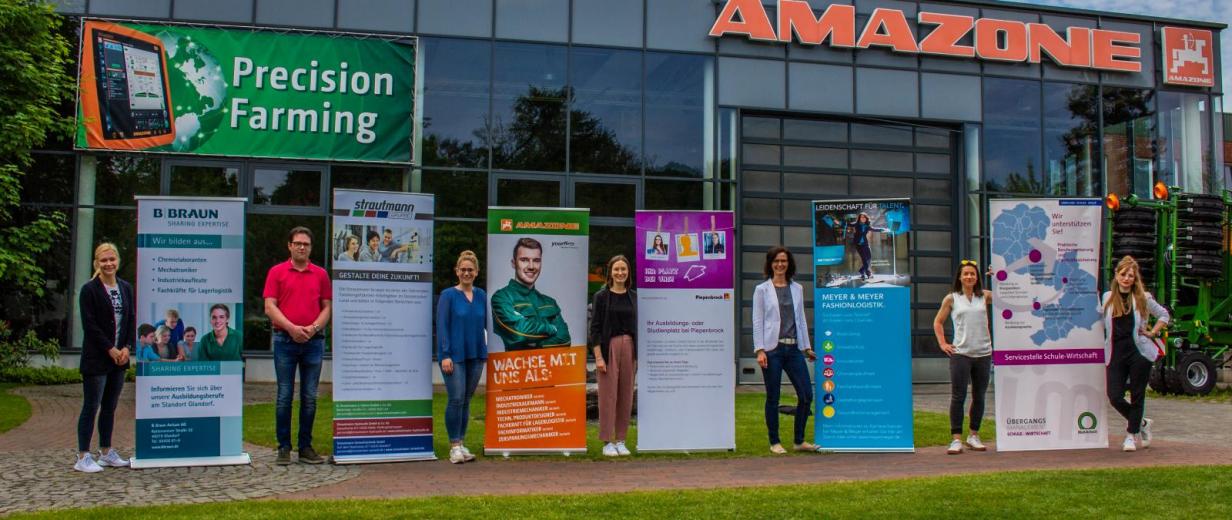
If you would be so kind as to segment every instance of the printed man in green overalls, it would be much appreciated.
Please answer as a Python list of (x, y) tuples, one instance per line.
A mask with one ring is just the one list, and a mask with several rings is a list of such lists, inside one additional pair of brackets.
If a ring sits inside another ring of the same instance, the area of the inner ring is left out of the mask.
[(543, 251), (540, 241), (523, 236), (515, 245), (512, 262), (515, 275), (506, 286), (494, 292), (491, 301), (496, 334), (502, 339), (506, 351), (571, 346), (570, 334), (556, 300), (535, 290), (534, 285), (541, 272)]

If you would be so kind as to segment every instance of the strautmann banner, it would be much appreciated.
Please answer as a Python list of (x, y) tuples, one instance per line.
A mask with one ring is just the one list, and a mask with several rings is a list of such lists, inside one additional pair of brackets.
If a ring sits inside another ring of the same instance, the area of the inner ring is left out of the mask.
[(82, 27), (76, 148), (211, 155), (390, 162), (411, 162), (415, 46), (411, 39), (397, 41), (326, 34), (87, 20)]

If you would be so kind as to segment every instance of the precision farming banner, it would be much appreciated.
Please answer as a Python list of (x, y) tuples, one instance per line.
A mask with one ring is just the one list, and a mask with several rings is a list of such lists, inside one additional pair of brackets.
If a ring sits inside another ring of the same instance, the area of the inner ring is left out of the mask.
[(334, 460), (339, 463), (378, 462), (435, 459), (433, 448), (432, 342), (433, 196), (408, 193), (352, 190), (334, 190), (332, 281), (334, 289), (332, 333), (334, 401)]
[(910, 269), (908, 259), (908, 234), (911, 229), (908, 200), (840, 200), (813, 202), (814, 218), (815, 332), (812, 343), (820, 358), (815, 370), (816, 400), (816, 444), (826, 451), (913, 451)]
[(638, 291), (638, 451), (699, 450), (735, 449), (734, 410), (735, 301), (733, 295), (735, 251), (730, 251), (734, 236), (734, 214), (729, 211), (638, 211), (636, 215), (636, 266), (630, 277)]
[(589, 244), (589, 210), (582, 209), (522, 208), (489, 208), (487, 277), (491, 319), (487, 371), (487, 418), (485, 422), (485, 454), (541, 453), (584, 453), (586, 449), (586, 382), (587, 268)]
[(415, 47), (411, 40), (348, 37), (328, 34), (89, 20), (82, 27), (76, 148), (274, 158), (373, 161), (407, 163), (411, 161)]
[(235, 324), (243, 314), (245, 198), (137, 197), (138, 215), (136, 290), (138, 323), (183, 330), (185, 342), (169, 342), (170, 334), (153, 334), (155, 342), (136, 346), (153, 352), (160, 360), (137, 363), (136, 400), (136, 454), (131, 461), (134, 468), (244, 464), (251, 463), (242, 446), (243, 366), (241, 328)]
[(1104, 411), (1105, 381), (1103, 321), (1099, 308), (1098, 280), (1102, 205), (1099, 199), (990, 200), (991, 259), (994, 319), (993, 323), (997, 436), (997, 449), (1004, 451), (1106, 447), (1108, 442)]

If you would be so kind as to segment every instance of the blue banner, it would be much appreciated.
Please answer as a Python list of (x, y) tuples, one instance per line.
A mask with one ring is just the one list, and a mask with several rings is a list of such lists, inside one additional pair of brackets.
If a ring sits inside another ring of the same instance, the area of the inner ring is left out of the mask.
[(815, 442), (824, 451), (914, 451), (911, 360), (911, 301), (908, 234), (910, 230), (909, 202), (905, 200), (813, 201), (814, 216), (815, 344), (820, 359), (816, 365), (816, 415)]

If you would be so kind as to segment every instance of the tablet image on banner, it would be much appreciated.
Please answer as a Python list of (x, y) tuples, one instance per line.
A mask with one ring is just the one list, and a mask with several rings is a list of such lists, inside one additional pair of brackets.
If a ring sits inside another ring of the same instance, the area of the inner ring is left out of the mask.
[(137, 197), (138, 215), (136, 294), (137, 323), (154, 327), (154, 332), (136, 346), (136, 454), (131, 461), (133, 468), (246, 464), (251, 461), (242, 444), (243, 396), (242, 327), (236, 324), (244, 312), (243, 297), (245, 198)]
[(1098, 199), (1004, 199), (989, 201), (993, 312), (994, 374), (998, 451), (1095, 448), (1108, 447), (1108, 432), (1105, 416), (1104, 324), (1099, 307), (1098, 281), (1103, 203)]
[(338, 463), (381, 462), (436, 459), (433, 451), (432, 324), (432, 269), (434, 197), (430, 194), (335, 189), (334, 194), (332, 281), (334, 290), (332, 329), (334, 420), (334, 460)]
[(584, 453), (586, 449), (586, 328), (589, 233), (589, 209), (501, 208), (489, 208), (487, 278), (491, 321), (489, 329), (485, 433), (485, 454), (545, 453)]
[(825, 451), (914, 452), (912, 394), (910, 265), (908, 259), (908, 234), (911, 229), (910, 204), (904, 200), (847, 200), (813, 201), (814, 257), (813, 261), (815, 318), (813, 344), (820, 358), (815, 368), (816, 444)]
[[(636, 263), (631, 276), (638, 295), (637, 451), (706, 451), (735, 449), (735, 339), (734, 256), (726, 253), (734, 232), (734, 214), (729, 211), (637, 211), (636, 216), (637, 248), (648, 253)], [(653, 254), (657, 237), (689, 237), (697, 253), (668, 258)]]

